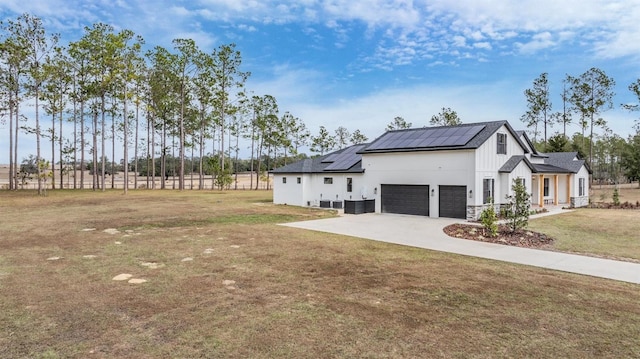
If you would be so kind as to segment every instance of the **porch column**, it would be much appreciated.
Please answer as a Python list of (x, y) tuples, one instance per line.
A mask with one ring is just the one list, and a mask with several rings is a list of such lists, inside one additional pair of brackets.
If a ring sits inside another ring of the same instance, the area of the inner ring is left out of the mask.
[(570, 205), (571, 203), (571, 174), (568, 174), (567, 177), (567, 182), (566, 187), (567, 191), (566, 198), (566, 203)]
[(558, 187), (559, 178), (557, 174), (555, 174), (554, 177), (554, 205), (557, 206), (558, 204), (558, 191), (559, 185)]
[(544, 207), (544, 176), (545, 175), (541, 174), (539, 176), (539, 207), (542, 208)]

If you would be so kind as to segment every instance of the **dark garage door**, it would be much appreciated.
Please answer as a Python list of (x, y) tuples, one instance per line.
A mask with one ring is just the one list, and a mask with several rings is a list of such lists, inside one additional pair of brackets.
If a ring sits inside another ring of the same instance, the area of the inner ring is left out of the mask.
[(467, 202), (466, 195), (466, 186), (439, 186), (439, 217), (456, 218), (466, 219), (466, 206)]
[(381, 187), (381, 208), (382, 213), (392, 213), (429, 216), (429, 185), (387, 185), (383, 184)]

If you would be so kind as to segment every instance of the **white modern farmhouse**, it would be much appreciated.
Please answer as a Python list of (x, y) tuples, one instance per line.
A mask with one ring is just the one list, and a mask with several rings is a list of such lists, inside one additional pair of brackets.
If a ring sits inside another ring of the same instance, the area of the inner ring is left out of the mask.
[(274, 203), (303, 206), (328, 206), (332, 203), (339, 207), (344, 203), (366, 199), (374, 212), (408, 214), (438, 217), (476, 219), (492, 197), (497, 205), (504, 203), (514, 179), (523, 180), (534, 206), (561, 205), (568, 207), (580, 207), (588, 204), (588, 178), (590, 170), (576, 152), (562, 153), (538, 153), (524, 132), (514, 130), (506, 120), (439, 127), (431, 127), (389, 131), (370, 143), (356, 145), (322, 156), (297, 162), (274, 170)]

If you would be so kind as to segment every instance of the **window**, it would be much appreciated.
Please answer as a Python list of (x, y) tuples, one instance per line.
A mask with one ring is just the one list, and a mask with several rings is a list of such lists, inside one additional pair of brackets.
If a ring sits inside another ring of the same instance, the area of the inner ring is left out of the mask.
[(490, 203), (490, 202), (494, 195), (494, 179), (489, 178), (483, 180), (483, 203), (485, 204)]
[(352, 178), (347, 178), (347, 192), (352, 192)]
[(297, 184), (301, 184), (301, 177), (297, 177)]
[(285, 177), (282, 178), (282, 183), (285, 184), (287, 183), (287, 178)]
[(581, 197), (585, 195), (585, 178), (579, 178), (579, 196)]
[(549, 196), (549, 178), (544, 178), (544, 194), (542, 195), (546, 196), (544, 197)]
[(324, 180), (324, 184), (333, 184), (333, 178), (331, 177), (325, 177)]
[(507, 148), (506, 150), (507, 144), (507, 135), (502, 133), (498, 133), (497, 136), (497, 154), (507, 154)]
[(521, 177), (517, 178), (517, 182), (521, 184), (522, 184), (523, 188), (524, 186), (526, 190), (526, 180), (523, 178), (519, 178)]

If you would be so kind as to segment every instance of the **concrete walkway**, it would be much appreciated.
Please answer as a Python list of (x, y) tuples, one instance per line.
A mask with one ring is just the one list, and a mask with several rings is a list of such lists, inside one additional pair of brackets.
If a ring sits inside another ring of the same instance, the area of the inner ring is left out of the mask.
[(541, 250), (516, 247), (449, 237), (443, 232), (443, 228), (450, 224), (462, 222), (455, 219), (435, 219), (416, 216), (371, 213), (359, 215), (345, 215), (335, 218), (282, 224), (285, 226), (338, 234), (427, 249), (533, 266), (550, 269), (640, 284), (640, 264)]

